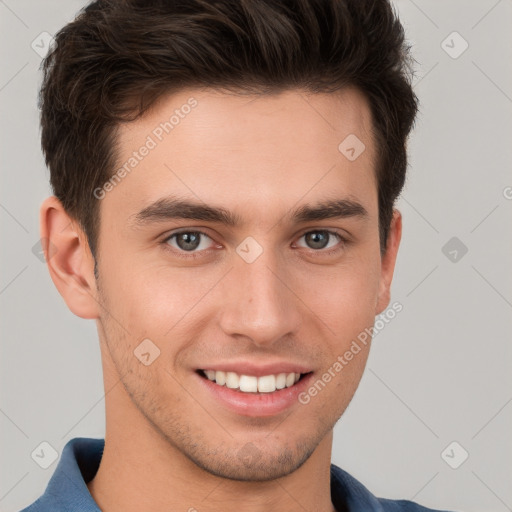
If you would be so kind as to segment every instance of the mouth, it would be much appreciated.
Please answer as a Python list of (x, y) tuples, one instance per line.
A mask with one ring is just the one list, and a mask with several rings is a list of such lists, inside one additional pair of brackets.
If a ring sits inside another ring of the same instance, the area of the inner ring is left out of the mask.
[(202, 378), (206, 379), (220, 387), (224, 387), (241, 393), (252, 394), (254, 395), (274, 393), (281, 390), (294, 387), (300, 381), (313, 372), (301, 373), (294, 373), (296, 372), (271, 374), (259, 376), (240, 374), (230, 371), (223, 371), (208, 369), (201, 369), (196, 371)]

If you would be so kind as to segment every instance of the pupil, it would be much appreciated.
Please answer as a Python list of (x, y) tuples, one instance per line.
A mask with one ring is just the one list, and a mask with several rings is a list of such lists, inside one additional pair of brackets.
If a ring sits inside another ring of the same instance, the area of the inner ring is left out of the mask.
[(197, 248), (199, 244), (200, 240), (199, 233), (191, 232), (190, 233), (186, 232), (187, 233), (182, 233), (178, 234), (177, 239), (177, 243), (180, 248), (187, 251), (193, 250)]
[(328, 241), (328, 233), (319, 231), (320, 232), (313, 232), (306, 235), (307, 242), (310, 247), (317, 249), (322, 249), (327, 245)]

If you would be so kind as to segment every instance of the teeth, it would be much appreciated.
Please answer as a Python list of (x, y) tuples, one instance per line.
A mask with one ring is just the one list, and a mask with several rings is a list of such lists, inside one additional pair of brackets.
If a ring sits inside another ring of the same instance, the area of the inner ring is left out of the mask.
[[(276, 379), (274, 375), (270, 375), (266, 376), (263, 376), (257, 379), (255, 378), (253, 379), (257, 380), (257, 390), (260, 392), (272, 392), (276, 390)], [(241, 385), (240, 390), (245, 391)]]
[(239, 379), (239, 387), (240, 391), (247, 392), (257, 392), (259, 387), (259, 378), (252, 376), (241, 375)]
[(226, 372), (226, 376), (225, 381), (226, 387), (233, 389), (237, 389), (239, 386), (239, 378), (237, 374), (233, 372)]
[(281, 373), (276, 376), (276, 389), (282, 389), (286, 387), (286, 375), (285, 373)]
[(242, 392), (251, 392), (270, 393), (294, 385), (300, 378), (301, 373), (282, 373), (275, 375), (268, 375), (259, 377), (244, 375), (239, 375), (234, 372), (229, 372), (209, 370), (205, 370), (204, 373), (208, 379), (222, 386), (224, 385), (231, 389), (238, 389)]
[(215, 380), (215, 374), (216, 372), (212, 370), (206, 370), (205, 373), (208, 379), (211, 380)]
[(294, 373), (290, 373), (286, 375), (286, 387), (290, 387), (291, 386), (295, 383), (295, 375)]

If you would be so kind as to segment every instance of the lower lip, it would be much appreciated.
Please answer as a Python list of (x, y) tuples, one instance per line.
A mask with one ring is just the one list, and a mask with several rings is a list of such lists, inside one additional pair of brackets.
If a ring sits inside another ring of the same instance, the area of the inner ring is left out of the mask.
[(201, 385), (210, 393), (214, 396), (216, 400), (232, 411), (240, 415), (252, 417), (264, 417), (276, 415), (299, 403), (298, 399), (298, 395), (306, 389), (314, 373), (309, 373), (303, 377), (296, 383), (293, 386), (269, 393), (247, 393), (221, 386), (196, 373)]

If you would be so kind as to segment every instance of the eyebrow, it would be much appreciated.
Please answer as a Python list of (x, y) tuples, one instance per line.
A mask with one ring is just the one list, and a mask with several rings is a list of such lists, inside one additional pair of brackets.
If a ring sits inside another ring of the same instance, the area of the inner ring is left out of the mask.
[[(204, 203), (176, 198), (172, 196), (158, 199), (137, 213), (131, 216), (133, 227), (141, 227), (149, 224), (176, 219), (185, 219), (218, 223), (224, 224), (231, 227), (235, 227), (243, 224), (242, 218), (237, 214), (222, 207), (208, 205)], [(292, 210), (284, 217), (289, 217), (292, 222), (299, 223), (329, 219), (349, 218), (354, 217), (364, 219), (368, 217), (368, 213), (364, 206), (358, 202), (347, 198), (328, 200), (313, 205), (306, 204)]]

